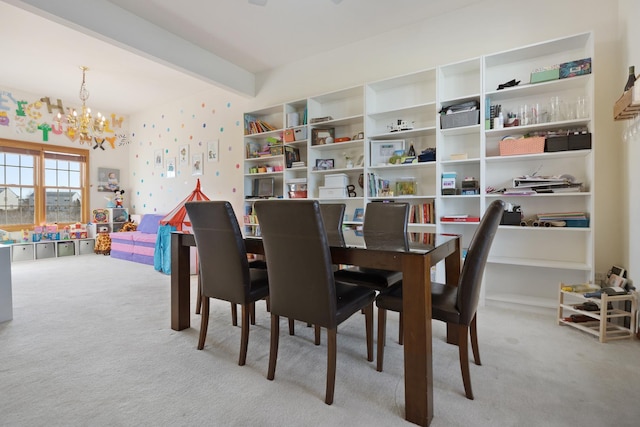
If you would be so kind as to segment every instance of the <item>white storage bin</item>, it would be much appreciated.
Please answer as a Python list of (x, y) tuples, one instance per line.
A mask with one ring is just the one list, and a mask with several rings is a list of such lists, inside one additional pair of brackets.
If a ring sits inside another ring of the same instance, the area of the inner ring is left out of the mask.
[(324, 184), (325, 187), (346, 187), (348, 184), (348, 176), (345, 174), (328, 174), (330, 175), (325, 175)]
[(12, 261), (17, 261), (34, 260), (34, 244), (13, 244), (12, 247)]
[(346, 187), (336, 187), (320, 186), (319, 189), (319, 198), (329, 199), (330, 198), (347, 198)]
[(60, 241), (56, 243), (57, 245), (57, 255), (58, 257), (75, 255), (75, 243), (72, 241)]
[(94, 253), (95, 243), (95, 239), (85, 239), (83, 240), (79, 240), (78, 242), (79, 248), (78, 253), (81, 255), (89, 254), (93, 254)]
[(36, 243), (36, 259), (52, 258), (56, 256), (55, 247), (54, 242), (47, 242), (45, 243)]

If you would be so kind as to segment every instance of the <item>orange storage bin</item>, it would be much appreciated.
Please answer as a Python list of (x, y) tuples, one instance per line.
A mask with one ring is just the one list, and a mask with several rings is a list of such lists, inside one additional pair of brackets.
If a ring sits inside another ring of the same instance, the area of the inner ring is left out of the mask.
[(501, 156), (530, 154), (544, 153), (545, 137), (531, 137), (529, 138), (503, 140), (499, 142), (499, 150)]

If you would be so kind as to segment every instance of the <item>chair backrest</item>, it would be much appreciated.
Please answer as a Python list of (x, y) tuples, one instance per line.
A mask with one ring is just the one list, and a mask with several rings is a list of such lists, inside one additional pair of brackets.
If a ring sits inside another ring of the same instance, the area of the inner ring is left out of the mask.
[(319, 326), (330, 328), (337, 326), (336, 315), (336, 295), (329, 244), (318, 201), (312, 200), (260, 200), (255, 203), (255, 210), (260, 224), (269, 280), (270, 309), (273, 314), (303, 321)]
[(232, 206), (228, 201), (193, 201), (184, 203), (192, 225), (198, 252), (203, 295), (232, 302), (238, 304), (247, 303), (250, 286), (250, 276), (246, 250), (238, 222)]
[(493, 240), (504, 211), (505, 205), (502, 200), (495, 200), (487, 208), (469, 246), (460, 277), (458, 288), (457, 302), (461, 323), (469, 325), (475, 314), (478, 303), (484, 270)]
[(320, 209), (330, 246), (345, 246), (344, 236), (342, 230), (343, 226), (344, 214), (347, 205), (343, 203), (320, 203)]
[(405, 250), (408, 249), (408, 240), (406, 236), (408, 224), (408, 220), (410, 207), (408, 203), (394, 203), (372, 202), (367, 204), (364, 220), (363, 228), (363, 232), (365, 243), (368, 249), (386, 249), (390, 250), (397, 249)]

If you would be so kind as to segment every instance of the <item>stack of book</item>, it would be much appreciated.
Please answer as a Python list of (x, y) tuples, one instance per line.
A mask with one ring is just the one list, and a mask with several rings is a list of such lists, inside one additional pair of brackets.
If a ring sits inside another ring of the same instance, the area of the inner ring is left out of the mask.
[(301, 168), (305, 167), (305, 165), (304, 161), (293, 161), (291, 164), (291, 168)]
[(570, 192), (579, 192), (583, 191), (582, 183), (576, 182), (574, 177), (569, 175), (561, 175), (557, 176), (526, 176), (518, 177), (513, 179), (513, 188), (506, 189), (504, 194), (517, 194), (524, 195), (528, 194), (547, 193)]
[(310, 124), (314, 124), (332, 120), (332, 117), (330, 116), (326, 116), (324, 117), (319, 117), (311, 118), (310, 120)]
[(563, 223), (567, 227), (589, 227), (589, 219), (585, 212), (554, 212), (552, 213), (541, 213), (537, 214), (538, 221), (545, 223), (549, 223), (553, 224), (554, 222)]

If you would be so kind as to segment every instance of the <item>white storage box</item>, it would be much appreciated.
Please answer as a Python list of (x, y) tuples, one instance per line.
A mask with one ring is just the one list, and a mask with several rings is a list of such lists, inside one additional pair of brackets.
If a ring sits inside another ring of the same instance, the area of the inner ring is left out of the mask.
[(56, 256), (54, 242), (48, 242), (44, 243), (36, 243), (36, 259), (52, 258)]
[(95, 243), (95, 239), (84, 239), (78, 241), (78, 247), (79, 245), (78, 253), (81, 255), (89, 254), (93, 254), (94, 253)]
[(307, 138), (307, 129), (306, 127), (302, 127), (304, 128), (294, 129), (294, 140), (297, 141), (306, 140)]
[(34, 244), (13, 244), (12, 247), (12, 261), (17, 261), (34, 260)]
[(330, 198), (347, 198), (346, 187), (336, 187), (320, 186), (319, 189), (319, 198), (329, 199)]
[(57, 246), (57, 255), (58, 257), (75, 255), (75, 243), (72, 241), (58, 241), (60, 242), (56, 242)]
[(348, 184), (348, 176), (345, 174), (329, 174), (324, 176), (324, 187), (346, 187)]

